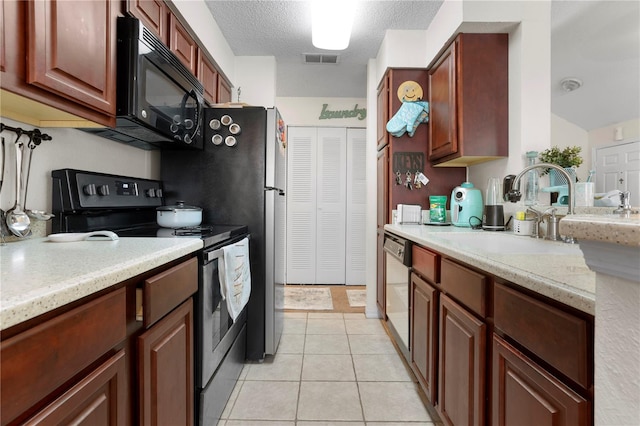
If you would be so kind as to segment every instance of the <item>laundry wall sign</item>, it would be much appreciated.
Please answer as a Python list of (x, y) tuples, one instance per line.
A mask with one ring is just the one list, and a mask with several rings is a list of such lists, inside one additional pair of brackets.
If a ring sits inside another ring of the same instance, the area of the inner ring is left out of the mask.
[(356, 118), (359, 120), (365, 120), (367, 112), (366, 108), (359, 108), (359, 105), (357, 103), (352, 109), (338, 110), (332, 110), (329, 108), (329, 104), (323, 104), (322, 110), (319, 117), (320, 120), (331, 119)]
[(423, 90), (419, 83), (409, 80), (401, 83), (397, 91), (397, 95), (402, 104), (400, 108), (388, 122), (385, 129), (394, 137), (400, 137), (407, 133), (409, 137), (413, 136), (419, 124), (428, 122), (428, 102), (422, 100), (424, 95)]

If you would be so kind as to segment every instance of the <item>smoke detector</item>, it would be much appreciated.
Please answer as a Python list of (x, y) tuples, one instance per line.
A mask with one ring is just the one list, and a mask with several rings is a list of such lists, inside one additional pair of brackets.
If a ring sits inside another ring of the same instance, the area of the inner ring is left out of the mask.
[(572, 77), (568, 77), (560, 81), (560, 85), (564, 91), (569, 92), (571, 92), (580, 88), (583, 84), (581, 80), (577, 78)]

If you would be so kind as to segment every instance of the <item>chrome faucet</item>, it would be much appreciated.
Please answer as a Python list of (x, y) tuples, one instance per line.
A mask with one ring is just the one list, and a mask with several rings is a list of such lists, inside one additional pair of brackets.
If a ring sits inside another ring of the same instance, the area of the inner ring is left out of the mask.
[(625, 191), (620, 193), (620, 204), (617, 209), (612, 212), (615, 214), (619, 214), (623, 215), (628, 214), (635, 214), (639, 211), (632, 209), (630, 202), (630, 191)]
[[(575, 184), (572, 177), (561, 167), (554, 164), (546, 163), (538, 163), (525, 167), (513, 180), (512, 187), (504, 197), (510, 202), (514, 203), (520, 200), (521, 194), (519, 187), (521, 178), (528, 172), (535, 169), (553, 169), (558, 171), (564, 176), (568, 183), (568, 206), (567, 215), (574, 214), (575, 196)], [(572, 237), (567, 236), (562, 239), (566, 243), (574, 243), (577, 241)]]
[(531, 207), (527, 207), (526, 211), (527, 213), (531, 213), (535, 216), (533, 232), (531, 236), (533, 238), (540, 238), (542, 237), (541, 232), (541, 224), (543, 217), (543, 213)]
[(561, 167), (554, 164), (546, 163), (539, 163), (525, 167), (514, 179), (512, 187), (509, 192), (505, 195), (509, 201), (514, 203), (520, 200), (521, 196), (521, 193), (519, 189), (520, 180), (526, 173), (534, 169), (548, 169), (550, 168), (558, 171), (565, 177), (568, 183), (568, 209), (567, 214), (574, 214), (575, 196), (575, 184), (572, 177)]

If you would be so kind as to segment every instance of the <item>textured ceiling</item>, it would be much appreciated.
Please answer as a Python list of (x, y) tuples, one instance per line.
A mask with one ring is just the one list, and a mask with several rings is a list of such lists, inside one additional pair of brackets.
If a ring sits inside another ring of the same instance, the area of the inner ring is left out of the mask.
[[(236, 56), (275, 56), (277, 64), (276, 96), (335, 97), (366, 97), (366, 65), (369, 58), (375, 58), (387, 29), (411, 30), (428, 28), (443, 0), (403, 1), (378, 1), (362, 0), (357, 3), (356, 18), (349, 47), (341, 52), (338, 65), (311, 65), (302, 63), (303, 53), (335, 53), (314, 48), (311, 43), (310, 2), (304, 1), (238, 0), (232, 1), (204, 0)], [(639, 63), (640, 41), (640, 1), (609, 0), (593, 1), (552, 0), (552, 59), (551, 80), (552, 112), (587, 130), (640, 117), (640, 70)], [(565, 77), (578, 77), (585, 83), (579, 91), (567, 93), (559, 89), (559, 81)]]
[[(358, 1), (356, 7), (356, 18), (353, 25), (350, 45), (346, 50), (337, 52), (318, 49), (311, 44), (311, 26), (310, 1), (229, 1), (205, 0), (208, 6), (234, 53), (239, 56), (275, 56), (277, 63), (277, 96), (344, 97), (366, 97), (366, 62), (376, 56), (387, 29), (426, 29), (442, 4), (442, 0), (402, 1)], [(303, 53), (339, 53), (339, 63), (335, 65), (303, 64)]]
[[(598, 128), (640, 117), (640, 1), (552, 1), (551, 72), (551, 111), (586, 130)], [(583, 87), (573, 92), (565, 92), (560, 86), (560, 81), (567, 77), (575, 77), (583, 81)]]

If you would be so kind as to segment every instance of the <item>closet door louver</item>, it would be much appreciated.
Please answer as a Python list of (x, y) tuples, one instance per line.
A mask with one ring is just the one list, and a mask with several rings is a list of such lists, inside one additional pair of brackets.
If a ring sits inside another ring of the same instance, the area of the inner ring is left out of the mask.
[(347, 183), (346, 206), (346, 274), (345, 279), (347, 285), (365, 285), (365, 238), (366, 216), (366, 129), (347, 129)]
[(316, 158), (317, 132), (315, 128), (289, 128), (288, 130), (288, 160), (287, 206), (287, 283), (294, 284), (315, 284), (316, 254), (316, 194), (317, 190), (316, 177)]
[(317, 217), (316, 221), (317, 239), (317, 251), (316, 284), (345, 284), (345, 270), (346, 184), (346, 134), (344, 128), (317, 128), (318, 142), (317, 148), (318, 158), (317, 181)]

